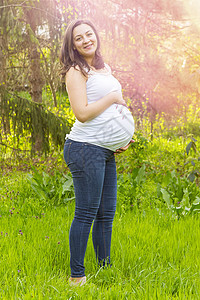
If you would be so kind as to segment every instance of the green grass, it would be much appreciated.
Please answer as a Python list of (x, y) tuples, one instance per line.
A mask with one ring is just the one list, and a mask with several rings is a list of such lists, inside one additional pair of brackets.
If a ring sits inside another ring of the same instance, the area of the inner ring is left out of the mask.
[[(193, 166), (188, 165), (184, 166), (186, 158), (184, 152), (190, 138), (186, 141), (178, 139), (169, 141), (163, 138), (154, 139), (153, 143), (143, 144), (143, 138), (138, 136), (134, 145), (122, 155), (116, 156), (118, 169), (118, 202), (116, 214), (113, 226), (112, 247), (112, 267), (108, 269), (98, 269), (96, 263), (91, 236), (88, 243), (85, 260), (87, 284), (80, 288), (71, 288), (68, 284), (68, 279), (70, 275), (68, 235), (74, 212), (74, 200), (55, 208), (51, 202), (49, 206), (42, 201), (38, 195), (34, 193), (27, 179), (27, 168), (30, 164), (29, 159), (19, 161), (19, 165), (11, 165), (9, 169), (2, 168), (0, 180), (0, 299), (7, 300), (18, 299), (115, 299), (152, 300), (187, 299), (200, 300), (200, 221), (199, 214), (193, 215), (184, 215), (178, 220), (167, 207), (158, 191), (158, 185), (168, 190), (173, 201), (177, 201), (176, 190), (185, 189), (185, 182), (183, 176), (187, 177)], [(67, 169), (64, 163), (62, 153), (57, 153), (52, 157), (38, 159), (31, 161), (41, 175), (43, 170), (57, 179), (56, 170), (66, 173)], [(193, 186), (187, 185), (187, 190), (193, 202), (195, 196), (199, 196), (198, 181)], [(135, 170), (140, 168), (145, 164), (144, 173), (139, 180), (134, 181), (129, 175), (134, 175)], [(175, 178), (167, 183), (166, 174), (176, 171)], [(198, 152), (200, 144), (198, 139), (197, 144)], [(191, 153), (197, 158), (197, 153)]]
[(3, 209), (0, 219), (0, 276), (1, 280), (0, 287), (0, 299), (128, 299), (200, 299), (200, 262), (199, 258), (200, 248), (200, 219), (196, 216), (191, 216), (178, 221), (171, 218), (167, 211), (161, 215), (154, 209), (143, 213), (128, 211), (122, 215), (119, 202), (113, 227), (112, 246), (112, 269), (97, 269), (91, 236), (89, 240), (85, 260), (86, 273), (89, 281), (83, 288), (72, 288), (67, 284), (67, 279), (70, 274), (69, 261), (68, 233), (73, 216), (74, 204), (73, 202), (64, 207), (53, 208), (44, 212), (40, 209), (36, 215), (25, 207), (21, 209), (8, 207)]

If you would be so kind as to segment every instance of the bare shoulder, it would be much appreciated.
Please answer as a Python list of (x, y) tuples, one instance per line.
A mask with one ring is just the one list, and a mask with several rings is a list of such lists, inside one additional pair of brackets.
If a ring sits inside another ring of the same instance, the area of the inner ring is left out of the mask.
[(79, 81), (83, 81), (81, 82), (85, 81), (86, 83), (87, 78), (83, 75), (79, 67), (78, 66), (74, 67), (72, 66), (69, 70), (66, 75), (66, 84), (72, 82), (76, 81), (75, 82), (78, 80)]

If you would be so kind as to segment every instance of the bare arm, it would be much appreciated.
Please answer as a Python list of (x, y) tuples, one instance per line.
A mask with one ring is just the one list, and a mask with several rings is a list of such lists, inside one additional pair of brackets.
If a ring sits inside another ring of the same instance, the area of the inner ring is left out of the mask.
[(76, 117), (79, 121), (83, 123), (94, 118), (100, 114), (104, 111), (110, 106), (114, 103), (122, 104), (125, 105), (125, 101), (121, 97), (120, 93), (116, 92), (112, 92), (108, 94), (102, 98), (93, 103), (88, 104), (86, 91), (86, 79), (79, 70), (77, 70), (72, 67), (68, 72), (66, 78), (66, 85), (68, 93), (71, 106), (74, 113)]

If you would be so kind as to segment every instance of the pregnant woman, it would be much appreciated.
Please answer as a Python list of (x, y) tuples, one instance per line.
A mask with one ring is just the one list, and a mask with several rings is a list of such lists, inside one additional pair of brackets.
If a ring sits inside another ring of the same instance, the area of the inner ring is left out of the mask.
[(66, 31), (61, 51), (62, 74), (66, 79), (66, 85), (71, 106), (76, 118), (76, 120), (70, 133), (66, 138), (64, 149), (64, 158), (72, 174), (76, 201), (74, 218), (71, 225), (69, 237), (70, 247), (70, 260), (71, 276), (69, 280), (72, 285), (83, 285), (86, 281), (84, 259), (88, 239), (92, 223), (93, 223), (92, 238), (97, 260), (100, 266), (108, 266), (110, 263), (110, 255), (112, 224), (116, 208), (117, 184), (116, 167), (114, 153), (126, 151), (131, 143), (134, 130), (134, 121), (122, 97), (121, 85), (116, 78), (112, 75), (110, 67), (104, 63), (103, 59), (100, 53), (100, 42), (98, 34), (93, 24), (87, 20), (77, 20), (71, 22)]

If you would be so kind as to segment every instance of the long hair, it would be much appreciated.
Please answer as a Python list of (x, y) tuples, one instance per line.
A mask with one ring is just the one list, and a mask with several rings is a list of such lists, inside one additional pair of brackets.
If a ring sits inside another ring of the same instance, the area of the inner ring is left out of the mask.
[(83, 75), (87, 76), (87, 70), (89, 73), (90, 67), (83, 57), (83, 56), (80, 55), (76, 49), (74, 49), (73, 42), (73, 32), (74, 28), (82, 24), (86, 24), (90, 26), (93, 30), (96, 36), (97, 40), (97, 48), (95, 53), (94, 62), (94, 66), (96, 69), (100, 69), (104, 67), (104, 62), (100, 52), (100, 39), (97, 31), (93, 24), (90, 22), (92, 21), (79, 19), (71, 22), (68, 26), (65, 33), (62, 46), (61, 48), (60, 57), (60, 61), (62, 65), (61, 72), (60, 72), (63, 77), (65, 77), (65, 76), (68, 71), (72, 66), (74, 67), (78, 66)]

